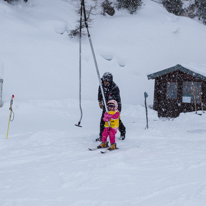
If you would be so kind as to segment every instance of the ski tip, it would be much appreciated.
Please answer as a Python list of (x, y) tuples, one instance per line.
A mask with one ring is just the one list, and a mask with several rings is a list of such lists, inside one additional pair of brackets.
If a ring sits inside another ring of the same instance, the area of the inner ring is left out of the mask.
[(101, 151), (101, 154), (105, 154), (106, 152), (107, 151), (103, 152), (105, 151)]
[(94, 151), (98, 149), (99, 148), (88, 148), (89, 151)]

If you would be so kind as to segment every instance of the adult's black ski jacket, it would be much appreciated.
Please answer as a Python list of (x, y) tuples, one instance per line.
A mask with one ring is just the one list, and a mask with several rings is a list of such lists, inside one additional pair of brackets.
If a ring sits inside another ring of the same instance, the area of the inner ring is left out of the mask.
[[(102, 80), (102, 85), (105, 97), (106, 103), (110, 100), (116, 100), (118, 104), (118, 110), (121, 111), (121, 101), (120, 92), (119, 88), (113, 81), (108, 84), (110, 85), (106, 86), (104, 84)], [(102, 92), (101, 91), (100, 87), (99, 85), (98, 94), (98, 100), (99, 102), (103, 102)], [(105, 108), (104, 109), (105, 111)]]

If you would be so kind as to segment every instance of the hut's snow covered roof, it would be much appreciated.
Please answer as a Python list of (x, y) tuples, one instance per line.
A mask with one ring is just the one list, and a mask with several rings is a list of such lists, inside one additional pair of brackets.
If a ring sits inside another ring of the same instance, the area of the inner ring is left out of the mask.
[(175, 71), (181, 71), (196, 78), (203, 79), (201, 80), (206, 81), (206, 67), (201, 66), (187, 65), (185, 66), (188, 68), (186, 68), (181, 65), (177, 64), (176, 66), (168, 68), (158, 72), (151, 74), (147, 75), (148, 79), (154, 79), (161, 76), (168, 74)]

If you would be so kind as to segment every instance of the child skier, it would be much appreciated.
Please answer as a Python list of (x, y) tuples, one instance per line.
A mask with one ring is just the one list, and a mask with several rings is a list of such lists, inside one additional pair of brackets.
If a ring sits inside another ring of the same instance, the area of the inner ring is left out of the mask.
[(119, 122), (120, 114), (118, 110), (118, 105), (116, 101), (114, 100), (109, 100), (107, 104), (108, 112), (106, 112), (104, 113), (104, 117), (103, 119), (105, 123), (104, 127), (105, 127), (103, 132), (102, 135), (102, 143), (96, 148), (107, 148), (108, 146), (107, 138), (109, 134), (110, 142), (111, 146), (107, 149), (110, 150), (116, 149), (115, 136), (119, 127)]

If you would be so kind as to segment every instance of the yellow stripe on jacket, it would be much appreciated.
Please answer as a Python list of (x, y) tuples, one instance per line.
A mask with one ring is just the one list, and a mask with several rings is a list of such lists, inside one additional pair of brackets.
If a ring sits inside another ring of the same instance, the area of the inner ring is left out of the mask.
[[(119, 128), (119, 123), (120, 115), (117, 115), (119, 116), (115, 119), (113, 119), (111, 118), (109, 122), (110, 122), (110, 127), (113, 128)], [(108, 114), (114, 115), (118, 112), (119, 114), (119, 111), (108, 111)], [(104, 126), (106, 127), (109, 127), (108, 121), (107, 123), (106, 121)]]

